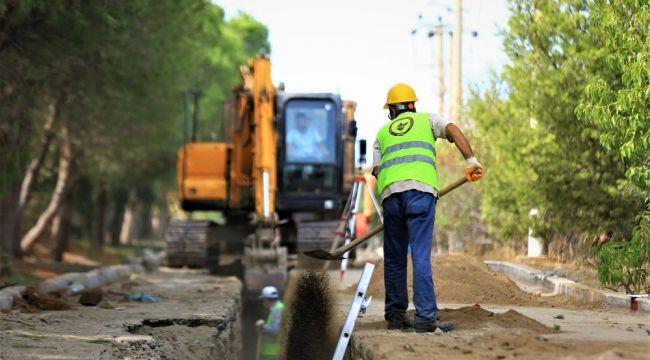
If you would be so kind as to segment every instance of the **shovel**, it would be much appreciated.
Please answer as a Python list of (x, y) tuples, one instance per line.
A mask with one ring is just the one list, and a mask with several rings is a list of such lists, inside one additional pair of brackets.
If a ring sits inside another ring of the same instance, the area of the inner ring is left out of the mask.
[[(313, 258), (324, 260), (342, 260), (345, 253), (354, 248), (383, 231), (384, 227), (383, 224), (370, 230), (364, 235), (355, 239), (346, 245), (340, 247), (331, 253), (325, 250), (321, 249), (312, 250), (304, 252), (304, 254)], [(438, 196), (441, 197), (451, 191), (467, 182), (467, 178), (462, 177), (452, 183), (438, 192)]]

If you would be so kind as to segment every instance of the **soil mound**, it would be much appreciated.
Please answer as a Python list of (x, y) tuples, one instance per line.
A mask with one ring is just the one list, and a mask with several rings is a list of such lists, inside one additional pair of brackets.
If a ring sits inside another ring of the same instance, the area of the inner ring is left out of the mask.
[[(479, 304), (511, 305), (530, 306), (559, 306), (580, 307), (584, 308), (585, 304), (576, 300), (562, 297), (548, 297), (542, 298), (526, 292), (522, 290), (511, 280), (507, 276), (493, 272), (482, 261), (475, 257), (462, 254), (454, 254), (452, 255), (436, 256), (432, 257), (432, 266), (436, 296), (439, 302)], [(368, 294), (380, 298), (385, 298), (384, 279), (384, 268), (382, 263), (376, 266), (368, 290)], [(409, 256), (407, 283), (408, 281), (409, 298), (412, 299), (413, 286), (412, 277), (412, 264)], [(356, 284), (344, 290), (346, 294), (353, 294), (356, 289)]]
[[(480, 329), (492, 327), (497, 327), (505, 329), (511, 329), (526, 330), (531, 333), (540, 334), (556, 333), (557, 331), (514, 310), (509, 310), (504, 313), (495, 313), (476, 306), (469, 306), (456, 309), (440, 309), (439, 316), (442, 321), (450, 321), (454, 323), (456, 331), (461, 330), (465, 330)], [(382, 320), (371, 322), (361, 322), (358, 324), (360, 329), (386, 329), (386, 322)], [(408, 316), (412, 318), (415, 311), (409, 311)]]
[(34, 313), (46, 310), (67, 310), (71, 308), (69, 304), (55, 296), (37, 291), (34, 287), (30, 286), (25, 289), (22, 297), (14, 297), (14, 306), (24, 312), (30, 313)]
[(509, 310), (504, 313), (495, 313), (476, 306), (469, 306), (457, 309), (444, 309), (440, 311), (439, 315), (442, 320), (454, 322), (457, 330), (472, 329), (476, 329), (484, 327), (489, 324), (496, 325), (503, 328), (510, 329), (525, 329), (539, 334), (557, 332), (553, 329), (514, 310)]

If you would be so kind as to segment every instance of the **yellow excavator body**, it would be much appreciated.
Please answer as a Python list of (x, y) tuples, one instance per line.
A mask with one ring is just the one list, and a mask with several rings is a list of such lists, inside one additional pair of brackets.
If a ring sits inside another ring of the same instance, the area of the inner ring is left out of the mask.
[[(234, 255), (241, 255), (244, 282), (249, 294), (255, 294), (264, 286), (273, 285), (283, 289), (290, 260), (288, 254), (320, 247), (323, 242), (334, 238), (334, 228), (354, 178), (354, 160), (356, 129), (354, 118), (356, 103), (342, 100), (334, 93), (287, 94), (272, 84), (270, 59), (260, 55), (240, 68), (241, 84), (234, 89), (234, 98), (225, 103), (222, 136), (220, 141), (198, 141), (195, 132), (198, 122), (198, 100), (195, 94), (193, 135), (189, 136), (188, 98), (186, 98), (185, 145), (178, 151), (177, 162), (178, 196), (182, 209), (190, 213), (189, 220), (171, 220), (166, 233), (168, 263), (174, 266), (206, 266), (213, 272), (219, 272), (219, 259)], [(194, 211), (221, 211), (226, 223), (219, 224), (209, 221), (191, 220)], [(296, 148), (291, 141), (297, 141), (302, 147)], [(311, 145), (305, 139), (320, 142)], [(310, 127), (300, 124), (309, 121)]]

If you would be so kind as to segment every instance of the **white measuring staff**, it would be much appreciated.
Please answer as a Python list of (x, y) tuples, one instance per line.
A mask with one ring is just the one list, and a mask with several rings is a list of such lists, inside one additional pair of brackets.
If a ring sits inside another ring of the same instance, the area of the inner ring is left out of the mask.
[(367, 289), (373, 272), (375, 267), (375, 262), (368, 261), (365, 265), (352, 303), (345, 323), (342, 329), (333, 358), (333, 360), (341, 360), (343, 359), (357, 319), (362, 305), (365, 299)]

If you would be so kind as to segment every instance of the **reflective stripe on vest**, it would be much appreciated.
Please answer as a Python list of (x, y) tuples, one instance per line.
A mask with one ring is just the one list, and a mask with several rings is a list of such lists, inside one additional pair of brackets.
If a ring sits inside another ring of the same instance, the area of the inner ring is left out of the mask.
[(436, 165), (435, 138), (431, 128), (428, 113), (407, 113), (401, 114), (395, 119), (384, 125), (377, 136), (381, 152), (381, 159), (378, 167), (377, 186), (380, 196), (390, 184), (401, 181), (414, 180), (429, 185), (435, 190), (439, 189), (437, 178)]
[(435, 167), (436, 167), (435, 161), (430, 157), (422, 155), (407, 155), (402, 157), (394, 158), (383, 163), (378, 169), (379, 172), (386, 168), (396, 164), (406, 163), (420, 161), (424, 162), (429, 163)]
[[(275, 336), (265, 334), (261, 334), (262, 336), (262, 344), (261, 355), (265, 356), (276, 357), (279, 355), (280, 347), (279, 335)], [(267, 318), (266, 325), (272, 325), (273, 320), (277, 311), (281, 312), (284, 308), (284, 304), (278, 300), (274, 305), (269, 314)]]
[(426, 142), (420, 141), (410, 141), (405, 143), (397, 144), (393, 145), (387, 148), (386, 150), (382, 151), (382, 155), (388, 154), (395, 151), (403, 149), (412, 148), (424, 148), (429, 150), (435, 153), (435, 149), (434, 146)]

